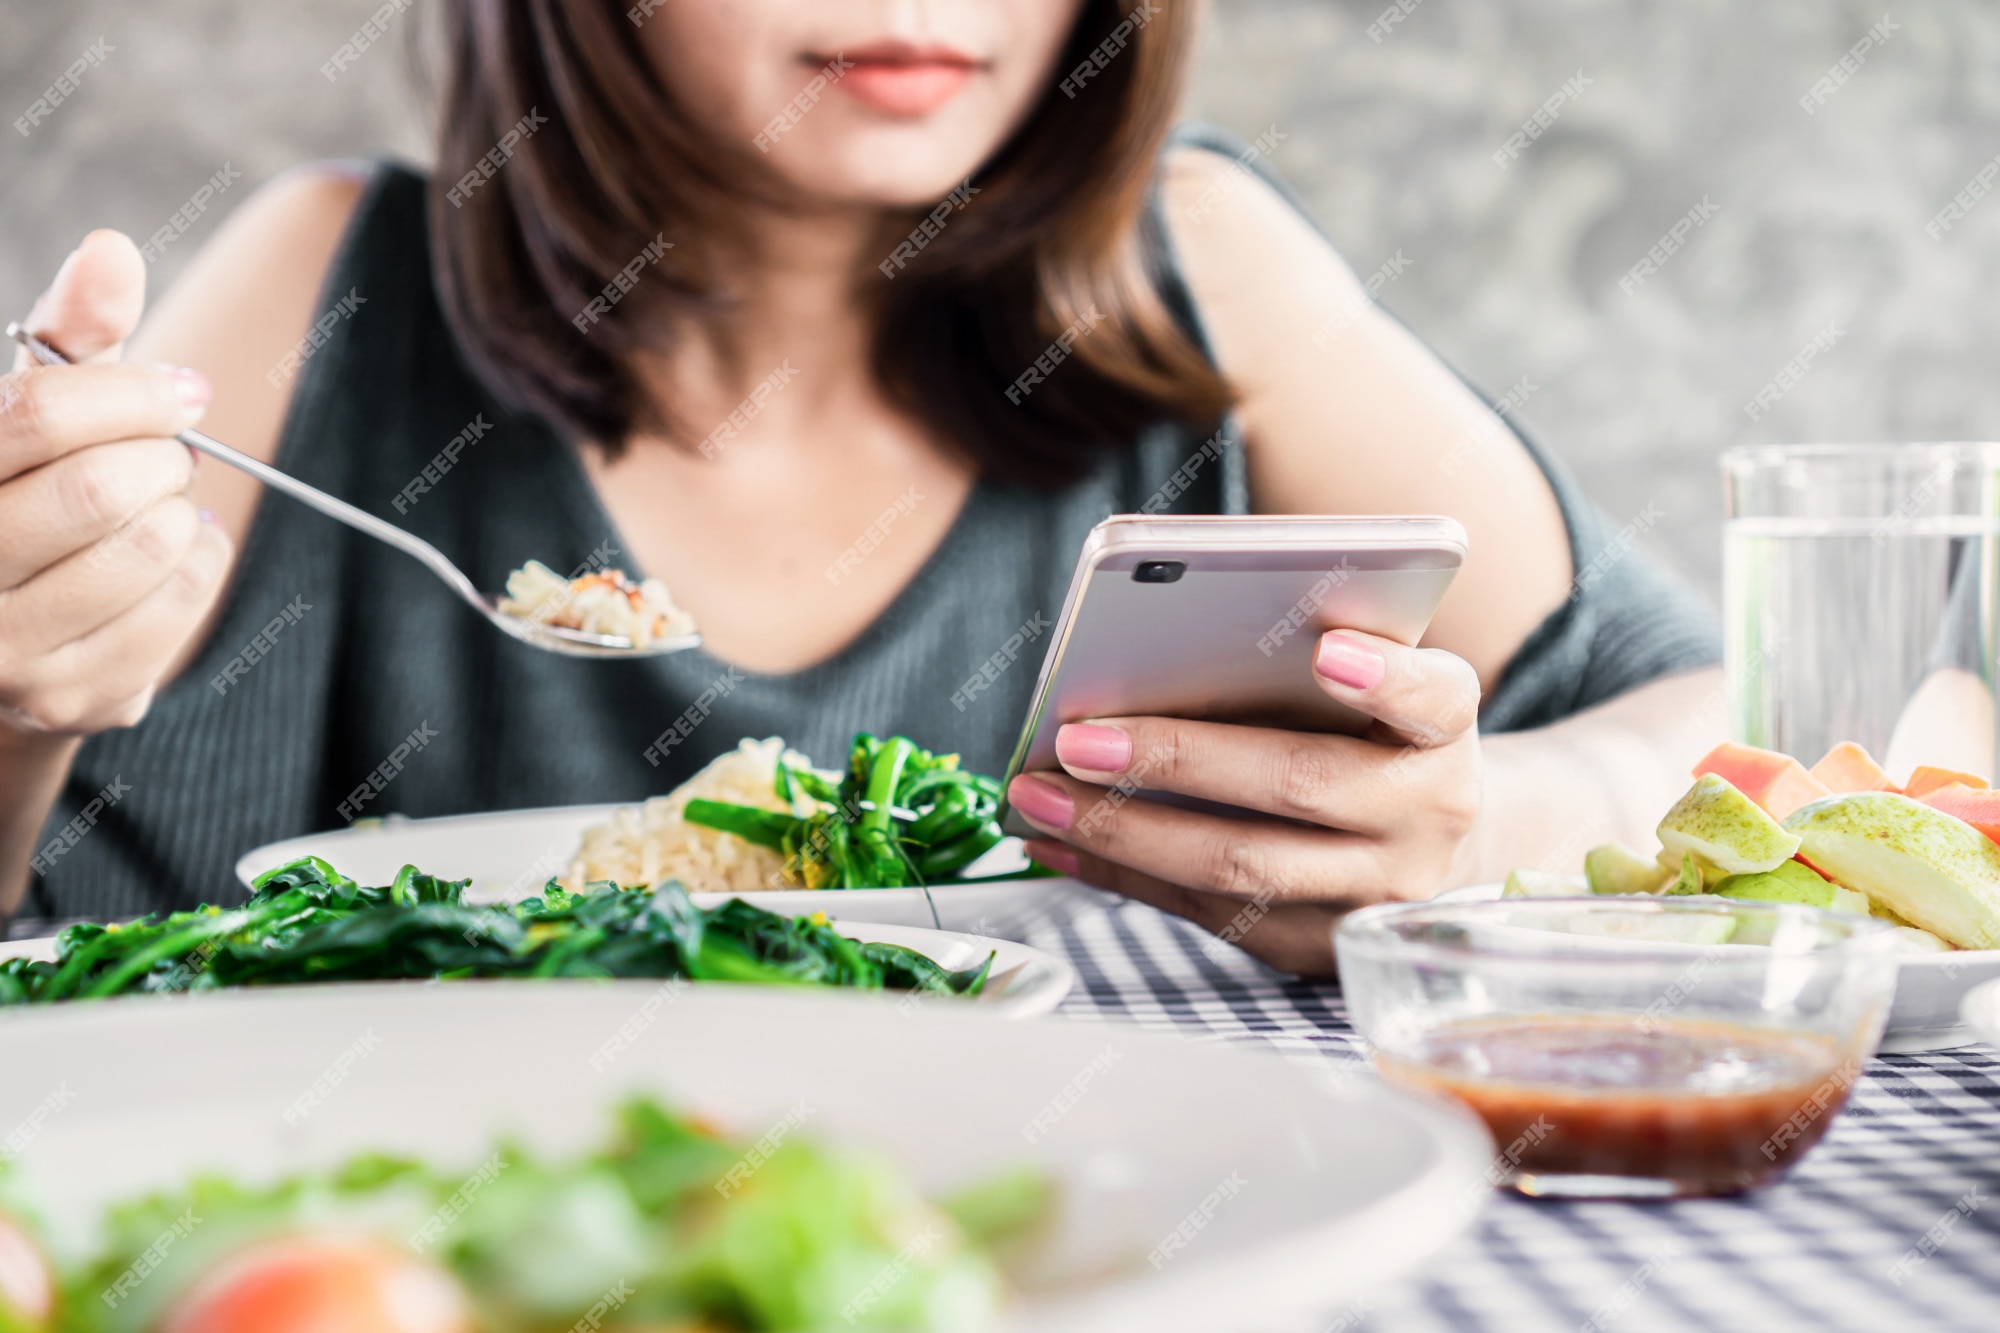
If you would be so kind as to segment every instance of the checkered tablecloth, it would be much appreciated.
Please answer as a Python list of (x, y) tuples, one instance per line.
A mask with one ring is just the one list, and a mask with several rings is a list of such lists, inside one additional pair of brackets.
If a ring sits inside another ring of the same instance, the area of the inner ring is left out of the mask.
[[(1828, 1136), (1787, 1179), (1759, 1193), (1732, 1199), (1638, 1204), (1531, 1201), (1498, 1192), (1478, 1222), (1418, 1277), (1326, 1314), (1319, 1333), (1359, 1330), (1773, 1330), (2000, 1330), (2000, 1056), (1989, 1046), (1874, 1059)], [(1136, 903), (1082, 910), (1063, 922), (1026, 927), (1017, 937), (1069, 959), (1082, 982), (1062, 1010), (1069, 1018), (1174, 1029), (1196, 1039), (1264, 1043), (1301, 1060), (1365, 1064), (1337, 985), (1304, 983), (1281, 976), (1172, 917)]]

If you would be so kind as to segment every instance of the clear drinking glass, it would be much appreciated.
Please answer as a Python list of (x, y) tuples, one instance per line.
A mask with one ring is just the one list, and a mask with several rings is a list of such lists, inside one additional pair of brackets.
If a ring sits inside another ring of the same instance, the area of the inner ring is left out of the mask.
[(1725, 493), (1723, 582), (1726, 667), (1736, 740), (1790, 754), (1809, 766), (1841, 740), (1859, 742), (1894, 776), (1924, 763), (1994, 776), (1996, 745), (1994, 697), (1996, 561), (2000, 554), (2000, 445), (1989, 443), (1754, 446), (1727, 450), (1722, 459)]

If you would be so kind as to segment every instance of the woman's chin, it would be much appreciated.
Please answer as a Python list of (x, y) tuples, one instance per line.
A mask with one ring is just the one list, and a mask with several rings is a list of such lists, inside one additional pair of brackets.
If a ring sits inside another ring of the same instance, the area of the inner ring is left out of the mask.
[(968, 138), (960, 129), (940, 126), (922, 121), (831, 127), (809, 137), (803, 124), (797, 141), (784, 143), (770, 154), (770, 165), (787, 185), (802, 196), (831, 205), (903, 208), (933, 205), (972, 178), (991, 151), (982, 138), (968, 154)]
[(884, 170), (879, 162), (872, 173), (858, 166), (850, 171), (820, 168), (809, 172), (784, 172), (785, 182), (810, 210), (816, 206), (832, 209), (862, 208), (895, 210), (930, 207), (964, 184), (972, 174), (970, 167), (953, 172), (915, 172), (907, 170)]

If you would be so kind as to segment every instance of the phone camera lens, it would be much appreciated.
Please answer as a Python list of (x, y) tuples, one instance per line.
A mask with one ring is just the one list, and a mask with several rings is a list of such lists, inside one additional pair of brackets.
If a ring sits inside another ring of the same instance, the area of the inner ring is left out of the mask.
[(1145, 583), (1170, 583), (1178, 581), (1186, 571), (1185, 561), (1148, 561), (1139, 563), (1135, 568), (1132, 576), (1134, 581)]

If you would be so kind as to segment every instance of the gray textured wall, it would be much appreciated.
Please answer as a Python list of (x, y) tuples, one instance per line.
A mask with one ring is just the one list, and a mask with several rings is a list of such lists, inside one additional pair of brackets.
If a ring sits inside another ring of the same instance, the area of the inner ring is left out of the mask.
[[(1386, 29), (1381, 0), (1221, 0), (1214, 12), (1193, 110), (1253, 138), (1275, 125), (1283, 137), (1271, 156), (1362, 273), (1400, 254), (1409, 264), (1383, 298), (1464, 370), (1496, 394), (1525, 380), (1534, 387), (1521, 413), (1620, 518), (1656, 505), (1666, 516), (1645, 541), (1711, 593), (1717, 570), (1715, 451), (1734, 442), (1795, 439), (2000, 437), (2000, 203), (1984, 202), (1935, 239), (1925, 227), (2000, 149), (2000, 10), (1980, 0), (1949, 0), (1886, 12), (1894, 28), (1810, 115), (1798, 103), (1885, 14), (1870, 4), (1796, 0), (1753, 6), (1710, 0), (1422, 0)], [(111, 47), (41, 125), (0, 132), (0, 309), (22, 310), (81, 231), (98, 224), (151, 233), (226, 161), (242, 173), (224, 204), (298, 159), (387, 147), (421, 157), (426, 134), (400, 40), (383, 43), (330, 84), (318, 68), (382, 0), (323, 0), (287, 7), (239, 0), (0, 0), (0, 108), (10, 123), (101, 36)], [(1759, 421), (1743, 406), (1829, 324), (1841, 332), (1830, 351)], [(1677, 220), (1706, 200), (1716, 208), (1658, 273), (1629, 294), (1618, 281)], [(1514, 131), (1579, 72), (1589, 82), (1504, 171), (1492, 159)], [(206, 217), (164, 253), (153, 272), (164, 284), (214, 224)]]

